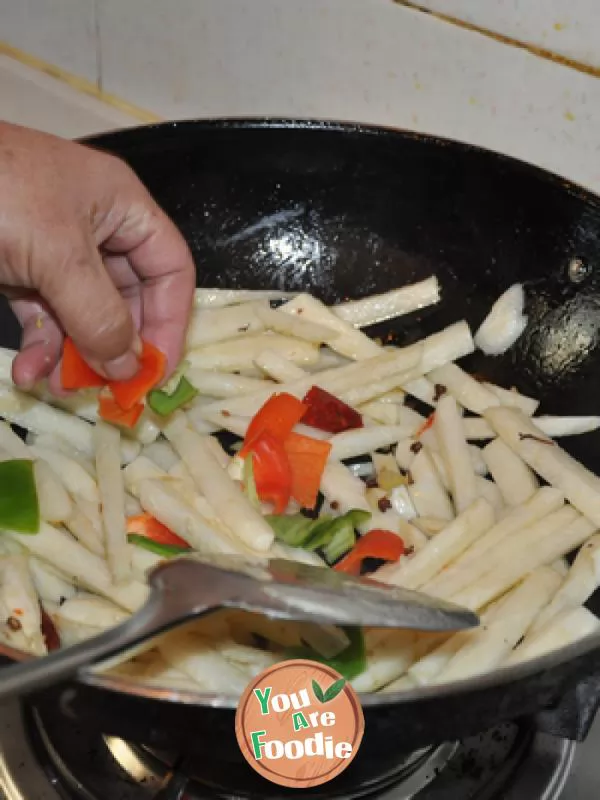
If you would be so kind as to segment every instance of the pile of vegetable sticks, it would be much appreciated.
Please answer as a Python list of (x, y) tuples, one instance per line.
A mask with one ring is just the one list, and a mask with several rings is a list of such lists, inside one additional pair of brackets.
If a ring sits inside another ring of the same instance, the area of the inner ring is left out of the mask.
[[(301, 653), (336, 665), (360, 691), (391, 691), (454, 680), (540, 655), (598, 630), (600, 623), (583, 605), (600, 582), (600, 481), (556, 444), (556, 437), (583, 434), (600, 427), (600, 417), (537, 417), (538, 402), (514, 390), (475, 380), (456, 363), (479, 347), (494, 356), (512, 346), (525, 327), (523, 287), (513, 286), (499, 299), (475, 337), (464, 319), (408, 347), (384, 346), (362, 330), (440, 301), (440, 287), (434, 277), (415, 285), (328, 307), (309, 294), (198, 289), (183, 362), (170, 384), (158, 390), (160, 364), (128, 395), (108, 387), (120, 413), (135, 409), (134, 418), (106, 412), (107, 386), (86, 373), (75, 351), (69, 350), (73, 395), (57, 400), (41, 385), (25, 396), (10, 381), (13, 351), (0, 350), (0, 467), (17, 488), (18, 503), (0, 501), (0, 639), (40, 656), (59, 641), (65, 647), (114, 625), (141, 606), (147, 595), (146, 570), (191, 548), (199, 553), (288, 558), (358, 574), (366, 569), (377, 579), (449, 599), (479, 612), (484, 623), (480, 629), (450, 636), (401, 631), (356, 630), (278, 623), (240, 612), (222, 612), (161, 637), (106, 667), (131, 680), (177, 688), (240, 693), (254, 674), (287, 655)], [(232, 433), (239, 443), (226, 451), (215, 434)], [(571, 568), (563, 556), (581, 547)], [(10, 425), (28, 431), (24, 442)]]

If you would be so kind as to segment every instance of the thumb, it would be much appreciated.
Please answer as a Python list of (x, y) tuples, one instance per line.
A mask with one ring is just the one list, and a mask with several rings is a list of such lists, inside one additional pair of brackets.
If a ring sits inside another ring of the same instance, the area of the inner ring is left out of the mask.
[(73, 242), (73, 232), (63, 241), (68, 242), (68, 251), (58, 263), (42, 266), (38, 284), (38, 292), (51, 308), (66, 334), (71, 337), (82, 356), (97, 372), (112, 380), (127, 380), (135, 375), (139, 367), (138, 357), (141, 352), (141, 345), (128, 304), (120, 294), (105, 268), (103, 261), (94, 242), (82, 236), (80, 240)]

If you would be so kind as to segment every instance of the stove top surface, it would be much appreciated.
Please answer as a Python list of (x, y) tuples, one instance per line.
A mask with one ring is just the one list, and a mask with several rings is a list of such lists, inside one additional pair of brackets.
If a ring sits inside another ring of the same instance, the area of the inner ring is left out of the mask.
[[(216, 800), (257, 800), (265, 797), (264, 788), (246, 787), (241, 776), (232, 775), (232, 764), (206, 764), (178, 759), (175, 754), (158, 752), (111, 737), (103, 737), (56, 719), (44, 719), (33, 709), (9, 704), (0, 708), (0, 800)], [(273, 786), (271, 797), (281, 799), (288, 796), (349, 799), (361, 797), (382, 800), (560, 800), (596, 800), (600, 793), (600, 720), (592, 729), (586, 742), (580, 745), (539, 733), (527, 722), (507, 724), (461, 743), (449, 743), (404, 757), (396, 770), (381, 777), (379, 783), (362, 786), (352, 793), (336, 794), (333, 786), (308, 793), (282, 792)], [(244, 788), (229, 795), (225, 786), (237, 781)]]

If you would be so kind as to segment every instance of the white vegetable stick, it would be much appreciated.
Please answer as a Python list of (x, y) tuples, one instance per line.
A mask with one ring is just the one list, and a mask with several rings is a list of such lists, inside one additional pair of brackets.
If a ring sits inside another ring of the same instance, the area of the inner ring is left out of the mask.
[[(487, 472), (487, 466), (483, 460), (480, 449), (476, 447), (469, 446), (468, 450), (471, 461), (472, 468), (475, 475), (475, 483), (478, 493), (484, 496), (489, 492), (482, 485), (481, 480)], [(429, 440), (427, 440), (427, 451), (433, 462), (438, 473), (441, 483), (447, 491), (451, 491), (451, 484), (449, 472), (443, 459), (440, 453), (432, 449), (429, 445)], [(421, 437), (421, 442), (425, 444), (425, 435)], [(434, 431), (427, 431), (426, 434), (435, 433)]]
[(179, 463), (180, 460), (177, 454), (168, 442), (164, 440), (160, 440), (145, 447), (141, 450), (141, 455), (148, 458), (159, 466), (163, 470), (167, 472), (176, 464)]
[(57, 620), (67, 620), (92, 627), (98, 630), (106, 630), (125, 621), (129, 615), (107, 599), (88, 594), (78, 594), (61, 605), (56, 613)]
[(21, 544), (31, 553), (46, 561), (62, 575), (66, 575), (77, 584), (111, 599), (120, 606), (131, 612), (136, 611), (144, 603), (148, 593), (147, 587), (134, 581), (128, 584), (117, 585), (112, 583), (111, 574), (105, 561), (85, 548), (66, 532), (42, 522), (36, 536), (25, 536), (8, 531), (4, 534)]
[[(406, 377), (410, 372), (429, 370), (473, 352), (473, 341), (467, 324), (463, 322), (450, 326), (414, 345), (390, 351), (380, 350), (380, 354), (370, 359), (327, 370), (297, 382), (280, 385), (277, 390), (287, 392), (301, 398), (315, 384), (352, 404), (366, 402), (374, 396), (371, 392), (355, 401), (348, 399), (343, 393), (383, 381), (402, 372), (406, 381), (414, 379)], [(253, 416), (275, 390), (270, 386), (245, 397), (218, 401), (203, 408), (208, 413), (220, 413), (224, 410), (234, 414)], [(390, 390), (389, 385), (378, 389), (380, 395)]]
[(421, 532), (425, 535), (426, 539), (428, 539), (442, 531), (448, 525), (448, 520), (440, 519), (433, 517), (419, 517), (413, 520), (413, 525)]
[(289, 546), (281, 542), (275, 541), (272, 546), (270, 553), (272, 558), (281, 558), (307, 564), (314, 566), (327, 567), (326, 563), (317, 553), (299, 548)]
[(99, 507), (96, 502), (97, 513), (92, 521), (85, 511), (89, 513), (91, 505), (85, 505), (80, 502), (76, 502), (69, 516), (65, 521), (65, 526), (87, 549), (103, 558), (105, 555), (105, 545), (100, 516)]
[(556, 560), (550, 565), (561, 577), (565, 578), (568, 574), (570, 569), (570, 565), (565, 557), (561, 557)]
[(301, 294), (280, 307), (280, 313), (300, 315), (302, 319), (324, 326), (334, 331), (339, 335), (327, 342), (330, 348), (344, 356), (357, 360), (367, 359), (381, 353), (381, 347), (366, 335), (338, 317), (318, 299), (308, 294)]
[(209, 344), (242, 337), (249, 333), (256, 333), (264, 330), (266, 326), (258, 315), (259, 304), (255, 301), (234, 306), (215, 309), (203, 309), (194, 311), (191, 317), (186, 338), (186, 350), (191, 350)]
[(408, 674), (418, 686), (428, 685), (434, 682), (436, 678), (446, 667), (458, 651), (467, 644), (476, 632), (487, 625), (501, 614), (503, 605), (511, 598), (511, 591), (504, 597), (487, 607), (480, 615), (480, 626), (477, 628), (448, 635), (439, 645), (432, 649), (430, 648), (409, 667)]
[(500, 400), (500, 404), (504, 406), (514, 407), (519, 409), (529, 416), (533, 416), (539, 406), (539, 401), (519, 393), (515, 388), (507, 389), (488, 382), (484, 382), (483, 386), (492, 393)]
[(409, 470), (417, 453), (412, 449), (415, 445), (416, 440), (413, 438), (407, 438), (398, 442), (398, 443), (394, 451), (394, 456), (398, 465), (402, 470), (407, 471)]
[(274, 539), (274, 535), (272, 529), (222, 468), (205, 438), (190, 430), (177, 430), (172, 424), (165, 427), (165, 434), (187, 466), (200, 492), (209, 502), (218, 518), (245, 543), (256, 550), (263, 552), (269, 549)]
[(88, 501), (97, 503), (99, 499), (98, 489), (95, 481), (81, 465), (74, 459), (60, 452), (36, 444), (29, 449), (34, 457), (47, 463), (71, 495), (80, 496)]
[(475, 341), (478, 348), (488, 355), (497, 356), (507, 351), (519, 338), (527, 326), (527, 318), (523, 313), (525, 298), (522, 284), (514, 284), (497, 300), (475, 335)]
[(369, 637), (366, 633), (367, 649), (367, 666), (363, 672), (350, 681), (356, 692), (363, 693), (377, 691), (378, 689), (403, 675), (415, 658), (415, 651), (417, 644), (417, 635), (413, 631), (396, 630), (388, 631), (386, 636), (378, 640), (376, 646), (372, 648), (369, 645)]
[(366, 484), (359, 478), (354, 476), (346, 466), (338, 462), (331, 461), (326, 464), (322, 477), (320, 489), (329, 504), (335, 503), (342, 514), (354, 509), (370, 511), (366, 496)]
[(495, 439), (486, 446), (481, 452), (489, 471), (508, 506), (517, 506), (525, 502), (533, 496), (538, 488), (539, 484), (534, 474), (520, 458), (500, 439)]
[[(43, 389), (34, 388), (31, 393), (40, 400), (48, 404), (94, 424), (101, 419), (98, 408), (98, 390), (80, 390), (74, 395), (60, 398)], [(154, 415), (147, 406), (142, 413), (136, 425), (131, 429), (126, 429), (122, 432), (127, 438), (135, 440), (142, 444), (147, 444), (157, 439), (160, 434), (160, 428)]]
[[(0, 383), (0, 415), (9, 421), (37, 434), (53, 434), (67, 440), (75, 449), (89, 456), (94, 454), (93, 435), (93, 427), (85, 421), (37, 400), (4, 383)], [(139, 453), (140, 447), (139, 443), (133, 441), (125, 440), (121, 443), (121, 460), (126, 464)]]
[[(3, 631), (5, 637), (9, 633), (16, 633), (7, 622), (10, 617), (19, 624), (18, 632), (27, 640), (27, 651), (41, 656), (47, 652), (41, 630), (41, 615), (38, 596), (29, 571), (28, 562), (28, 557), (24, 555), (16, 555), (6, 557), (0, 559), (0, 595), (8, 616), (3, 616), (3, 626), (9, 629)], [(12, 636), (11, 639), (16, 643), (18, 637)]]
[[(506, 408), (493, 408), (486, 411), (486, 418), (506, 443), (536, 472), (550, 484), (561, 490), (567, 498), (579, 511), (600, 526), (600, 479), (568, 454), (556, 443), (547, 444), (543, 442), (545, 436), (532, 420), (517, 410)], [(523, 435), (534, 438), (522, 439)]]
[[(528, 502), (519, 507), (512, 509), (459, 557), (431, 582), (423, 586), (423, 591), (446, 599), (457, 593), (486, 572), (504, 552), (507, 543), (512, 536), (519, 536), (527, 529), (543, 520), (564, 506), (564, 497), (559, 491), (549, 487), (542, 487)], [(558, 524), (562, 524), (563, 518), (560, 516)], [(569, 511), (568, 519), (573, 518)]]
[(157, 643), (158, 650), (166, 662), (193, 678), (204, 691), (217, 692), (223, 692), (234, 695), (241, 695), (248, 682), (248, 675), (242, 670), (232, 664), (212, 647), (209, 640), (190, 631), (183, 630), (172, 632), (160, 638)]
[(254, 361), (255, 365), (265, 373), (270, 378), (277, 382), (281, 383), (292, 382), (303, 378), (307, 375), (304, 370), (285, 357), (273, 350), (265, 350), (256, 357)]
[(549, 605), (543, 609), (534, 622), (531, 629), (533, 632), (539, 630), (549, 621), (565, 610), (577, 608), (586, 602), (600, 584), (600, 535), (596, 534), (590, 538), (580, 550), (575, 559), (572, 566), (567, 572), (565, 580)]
[(317, 363), (313, 365), (309, 365), (306, 369), (310, 372), (319, 372), (337, 367), (345, 366), (351, 363), (351, 360), (335, 352), (325, 345), (320, 348), (319, 355), (319, 359)]
[[(345, 402), (351, 406), (357, 407), (371, 400), (398, 388), (415, 375), (417, 371), (413, 370), (406, 372), (395, 372), (388, 377), (377, 381), (371, 381), (369, 380), (361, 385), (354, 386), (346, 391), (334, 392)], [(359, 362), (364, 364), (367, 362)]]
[(540, 430), (547, 436), (554, 438), (583, 434), (597, 430), (600, 426), (600, 417), (596, 416), (575, 416), (569, 417), (547, 416), (534, 417), (533, 421)]
[(437, 677), (445, 668), (463, 645), (467, 643), (473, 631), (462, 631), (450, 637), (433, 650), (412, 664), (408, 669), (407, 674), (417, 686), (425, 686), (434, 682)]
[(218, 440), (214, 437), (208, 437), (206, 440), (207, 445), (210, 449), (222, 468), (226, 468), (230, 461), (230, 457)]
[(131, 565), (127, 542), (124, 506), (124, 484), (119, 455), (120, 435), (117, 429), (103, 423), (99, 423), (95, 426), (94, 436), (96, 447), (96, 465), (101, 506), (101, 515), (103, 523), (107, 561), (115, 582), (122, 583), (131, 575)]
[(29, 447), (25, 443), (12, 429), (6, 422), (0, 420), (0, 448), (9, 454), (10, 458), (25, 460), (32, 460), (32, 454)]
[[(539, 525), (526, 530), (519, 539), (518, 547), (507, 547), (502, 557), (479, 580), (472, 583), (465, 589), (450, 598), (454, 603), (476, 610), (484, 606), (513, 586), (527, 574), (537, 568), (551, 563), (557, 558), (582, 545), (596, 531), (596, 526), (583, 517), (579, 517), (569, 524), (565, 525), (551, 526), (551, 530), (545, 530)], [(551, 516), (555, 517), (565, 514), (562, 510)]]
[(406, 393), (418, 399), (422, 402), (432, 407), (437, 405), (435, 386), (426, 376), (416, 379), (404, 384), (403, 387)]
[(424, 375), (439, 367), (468, 355), (475, 351), (475, 347), (470, 328), (466, 322), (462, 320), (438, 332), (427, 337), (423, 341), (424, 351), (420, 368)]
[(29, 570), (37, 593), (44, 603), (48, 602), (60, 606), (62, 602), (76, 595), (76, 590), (73, 584), (64, 579), (60, 574), (46, 563), (32, 556), (29, 559)]
[(463, 512), (442, 531), (429, 541), (427, 545), (412, 558), (399, 564), (386, 565), (375, 572), (376, 579), (411, 589), (417, 589), (427, 583), (447, 565), (468, 548), (477, 538), (490, 529), (494, 522), (494, 512), (490, 504), (480, 498)]
[[(201, 395), (218, 398), (225, 398), (248, 394), (268, 388), (270, 384), (261, 379), (251, 378), (229, 373), (221, 373), (199, 368), (188, 367), (185, 372), (185, 376)], [(276, 389), (273, 384), (271, 390)]]
[(474, 413), (480, 414), (488, 407), (500, 405), (500, 401), (498, 397), (481, 383), (476, 380), (454, 363), (448, 363), (429, 372), (427, 377), (435, 384), (442, 386), (450, 393), (461, 406)]
[(429, 538), (414, 524), (412, 524), (407, 521), (401, 521), (398, 532), (404, 543), (407, 550), (411, 547), (414, 553), (418, 552), (426, 546)]
[[(220, 415), (214, 415), (211, 417), (204, 414), (201, 405), (195, 405), (184, 412), (191, 427), (198, 433), (202, 435), (207, 435), (218, 432), (224, 428), (222, 421), (224, 418)], [(235, 420), (241, 419), (233, 416), (230, 425), (235, 425)], [(235, 426), (232, 432), (237, 432), (237, 426)]]
[(194, 303), (195, 308), (216, 308), (259, 300), (267, 301), (274, 300), (285, 300), (293, 297), (295, 293), (289, 292), (262, 290), (251, 290), (198, 288), (195, 290)]
[(411, 474), (414, 482), (407, 488), (419, 516), (431, 516), (447, 520), (454, 519), (454, 510), (452, 505), (429, 453), (423, 448), (415, 457), (411, 465)]
[(332, 447), (329, 457), (329, 461), (337, 461), (352, 458), (396, 443), (414, 433), (414, 426), (395, 425), (391, 426), (380, 426), (355, 429), (332, 435), (328, 440)]
[(151, 552), (141, 547), (129, 543), (130, 556), (132, 567), (132, 573), (135, 580), (146, 582), (148, 578), (148, 572), (165, 560), (163, 556)]
[(40, 515), (44, 520), (53, 523), (64, 522), (72, 513), (73, 505), (68, 493), (47, 463), (41, 460), (34, 463), (34, 476), (38, 499)]
[(409, 691), (418, 687), (418, 684), (408, 675), (404, 675), (380, 689), (381, 693), (388, 693), (404, 691)]
[(583, 607), (565, 609), (551, 619), (543, 628), (534, 630), (526, 636), (523, 641), (509, 656), (503, 663), (503, 666), (512, 666), (524, 661), (540, 657), (550, 652), (563, 648), (592, 634), (597, 634), (600, 629), (600, 621), (594, 614)]
[(444, 462), (448, 471), (451, 492), (456, 510), (460, 513), (470, 506), (477, 497), (478, 493), (469, 446), (465, 437), (463, 421), (453, 397), (446, 395), (440, 399), (437, 407), (434, 428)]
[(396, 404), (384, 402), (376, 400), (358, 406), (357, 410), (362, 416), (367, 417), (371, 420), (383, 425), (398, 425), (400, 416), (399, 408)]
[(440, 299), (440, 289), (437, 277), (433, 276), (422, 281), (383, 293), (335, 305), (331, 309), (335, 315), (356, 327), (364, 327), (413, 312), (438, 303)]
[(476, 417), (468, 417), (463, 419), (464, 430), (466, 438), (470, 441), (475, 440), (480, 440), (495, 439), (497, 434), (484, 418)]
[(141, 482), (139, 486), (139, 496), (142, 507), (201, 553), (210, 555), (217, 554), (248, 555), (248, 547), (238, 543), (233, 535), (227, 535), (223, 530), (218, 530), (199, 514), (197, 510), (164, 481), (155, 479)]
[(315, 363), (318, 359), (318, 350), (313, 344), (277, 334), (266, 332), (243, 337), (243, 347), (236, 339), (209, 345), (189, 351), (186, 355), (186, 359), (193, 368), (213, 369), (225, 372), (232, 372), (246, 369), (252, 365), (257, 356), (265, 350), (270, 349), (286, 357), (294, 363), (301, 365)]
[(496, 513), (498, 518), (504, 511), (506, 507), (503, 497), (499, 489), (494, 482), (486, 478), (477, 475), (476, 480), (476, 484), (479, 495), (490, 503)]
[(473, 631), (472, 635), (434, 680), (436, 684), (458, 680), (477, 674), (489, 671), (500, 665), (529, 627), (537, 614), (551, 598), (560, 584), (560, 578), (552, 569), (541, 567), (530, 574), (502, 605), (498, 613), (484, 626)]
[(301, 316), (284, 313), (280, 310), (274, 310), (267, 306), (257, 308), (257, 316), (267, 328), (281, 334), (308, 341), (316, 344), (327, 343), (339, 337), (340, 333), (329, 326), (310, 321)]
[(52, 434), (43, 434), (37, 435), (29, 432), (27, 437), (28, 441), (31, 439), (30, 447), (41, 448), (45, 451), (63, 454), (80, 465), (95, 482), (95, 464), (92, 458), (85, 455), (80, 451), (78, 451), (67, 441), (59, 437)]

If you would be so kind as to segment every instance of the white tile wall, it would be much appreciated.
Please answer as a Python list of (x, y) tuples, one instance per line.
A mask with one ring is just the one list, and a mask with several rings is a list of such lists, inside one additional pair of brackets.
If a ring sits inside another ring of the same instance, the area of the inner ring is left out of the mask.
[(0, 40), (72, 73), (94, 82), (98, 79), (97, 46), (94, 0), (0, 0)]
[(597, 0), (499, 0), (414, 0), (418, 5), (471, 23), (485, 29), (508, 36), (591, 66), (600, 67), (600, 6)]
[(137, 124), (135, 119), (94, 98), (86, 96), (57, 80), (21, 64), (10, 58), (0, 55), (0, 119), (69, 138), (76, 138), (116, 128), (128, 127)]
[(600, 189), (600, 80), (385, 0), (182, 0), (168, 7), (160, 0), (98, 0), (104, 87), (168, 118), (203, 116), (254, 115), (309, 116), (346, 119), (413, 128), (476, 143), (544, 166)]

